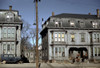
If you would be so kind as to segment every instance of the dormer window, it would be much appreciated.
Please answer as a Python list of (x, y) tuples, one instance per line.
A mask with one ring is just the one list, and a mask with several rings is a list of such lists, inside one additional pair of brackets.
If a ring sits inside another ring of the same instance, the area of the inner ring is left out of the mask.
[(61, 25), (61, 22), (55, 22), (55, 27), (61, 27), (62, 23)]
[(82, 28), (84, 27), (84, 23), (82, 22), (80, 22), (81, 29)]
[(97, 26), (98, 24), (94, 22), (92, 23), (93, 27), (93, 28), (97, 28)]
[(58, 27), (58, 22), (55, 22), (55, 27)]
[(75, 26), (74, 22), (70, 22), (70, 26), (73, 27)]
[(6, 21), (9, 22), (14, 20), (14, 14), (12, 13), (7, 13), (6, 16)]
[(46, 22), (46, 27), (48, 24), (48, 22)]
[(57, 23), (59, 24), (59, 27), (61, 27), (61, 22)]

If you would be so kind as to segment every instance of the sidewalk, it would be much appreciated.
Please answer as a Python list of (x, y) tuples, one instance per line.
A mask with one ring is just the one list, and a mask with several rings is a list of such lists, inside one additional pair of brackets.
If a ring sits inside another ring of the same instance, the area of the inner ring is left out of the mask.
[[(100, 64), (88, 63), (73, 63), (75, 64), (67, 63), (41, 63), (40, 68), (68, 68), (72, 67), (70, 68), (74, 67), (72, 68), (83, 67), (87, 67), (85, 68), (89, 67), (92, 68), (90, 67), (94, 68), (92, 67), (96, 68), (94, 67), (100, 68)], [(0, 64), (0, 68), (35, 68), (36, 67), (36, 63), (26, 63), (22, 64)]]

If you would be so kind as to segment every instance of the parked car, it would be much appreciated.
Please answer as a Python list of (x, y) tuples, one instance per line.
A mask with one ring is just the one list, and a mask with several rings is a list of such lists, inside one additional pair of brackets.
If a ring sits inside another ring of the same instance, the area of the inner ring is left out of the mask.
[(1, 62), (5, 61), (7, 63), (22, 63), (23, 61), (22, 62), (21, 57), (14, 57), (14, 55), (12, 54), (2, 54), (1, 57)]

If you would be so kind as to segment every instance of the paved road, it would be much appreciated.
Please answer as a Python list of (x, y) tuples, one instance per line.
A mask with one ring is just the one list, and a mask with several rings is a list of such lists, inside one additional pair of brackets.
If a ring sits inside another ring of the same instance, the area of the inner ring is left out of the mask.
[[(75, 64), (65, 63), (67, 64), (63, 63), (42, 63), (40, 68), (100, 68), (100, 64)], [(34, 63), (27, 63), (25, 64), (0, 64), (0, 68), (37, 68), (35, 66), (37, 65)]]

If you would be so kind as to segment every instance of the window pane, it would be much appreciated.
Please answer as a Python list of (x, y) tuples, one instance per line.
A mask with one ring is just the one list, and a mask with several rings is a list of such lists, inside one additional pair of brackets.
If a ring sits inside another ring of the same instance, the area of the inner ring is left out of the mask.
[(3, 44), (3, 54), (6, 54), (6, 44)]
[(64, 41), (64, 33), (62, 33), (62, 41)]
[(97, 34), (97, 38), (99, 38), (99, 34)]
[(62, 33), (62, 38), (64, 38), (64, 33)]
[(57, 55), (58, 50), (56, 46), (55, 48), (55, 56), (57, 56)]
[(96, 28), (97, 28), (97, 23), (93, 22), (93, 27)]
[(61, 47), (59, 47), (59, 56), (61, 56)]
[(62, 57), (65, 57), (65, 48), (63, 46), (62, 50), (63, 49), (62, 53)]
[(10, 44), (7, 45), (7, 50), (10, 51)]
[(74, 38), (76, 37), (72, 34), (71, 37), (71, 41), (74, 42), (75, 42)]
[(59, 27), (61, 27), (61, 22), (59, 22)]
[(100, 56), (100, 48), (98, 48), (98, 56)]
[(58, 41), (61, 41), (61, 34), (59, 32), (58, 37)]
[(95, 56), (97, 56), (97, 48), (95, 46)]
[(71, 38), (74, 38), (74, 35), (71, 35)]
[(73, 28), (74, 25), (74, 22), (70, 22), (70, 24)]
[(8, 28), (8, 38), (11, 38), (11, 28)]
[(94, 34), (94, 39), (96, 39), (96, 34)]
[(81, 42), (85, 42), (85, 39), (84, 36), (85, 38), (84, 34), (81, 34)]
[(52, 37), (52, 41), (53, 39), (53, 32), (51, 33)]
[(60, 32), (58, 36), (60, 39)]
[(59, 47), (59, 53), (61, 53), (61, 47)]
[(55, 41), (57, 41), (57, 38), (55, 38)]
[(57, 33), (55, 33), (55, 41), (57, 41)]
[(7, 28), (3, 28), (3, 33), (4, 31), (3, 37), (6, 38), (7, 38)]
[(15, 38), (15, 28), (12, 28), (12, 38)]
[(56, 32), (55, 37), (57, 37), (57, 33)]

